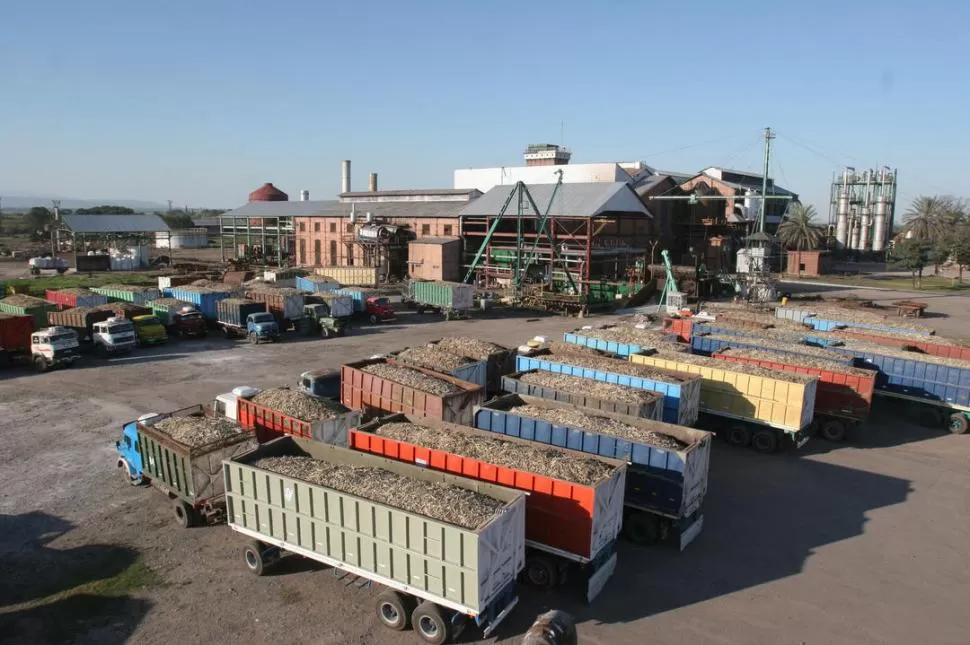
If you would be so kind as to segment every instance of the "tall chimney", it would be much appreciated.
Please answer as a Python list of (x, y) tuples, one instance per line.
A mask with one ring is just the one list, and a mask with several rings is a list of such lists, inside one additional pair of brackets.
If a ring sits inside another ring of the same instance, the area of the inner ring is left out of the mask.
[(351, 192), (351, 160), (343, 160), (341, 163), (341, 193), (347, 193)]
[(307, 190), (301, 190), (300, 193), (300, 201), (309, 201), (309, 191)]
[(369, 186), (368, 190), (371, 192), (376, 192), (378, 189), (378, 183), (377, 179), (378, 177), (377, 173), (370, 173), (369, 178)]

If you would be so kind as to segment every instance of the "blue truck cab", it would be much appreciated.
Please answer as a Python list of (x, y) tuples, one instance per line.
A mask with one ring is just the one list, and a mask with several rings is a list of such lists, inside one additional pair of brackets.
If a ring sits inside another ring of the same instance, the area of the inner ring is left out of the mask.
[(136, 420), (124, 424), (121, 439), (116, 442), (116, 447), (118, 454), (118, 467), (122, 469), (123, 477), (130, 483), (134, 485), (142, 484), (144, 477), (143, 462), (139, 446), (138, 423), (160, 416), (154, 413), (149, 413), (141, 416)]
[(341, 394), (340, 369), (325, 368), (315, 370), (307, 371), (301, 374), (298, 383), (298, 388), (304, 392), (320, 398), (331, 399), (340, 402)]
[(275, 318), (271, 313), (265, 312), (249, 314), (246, 319), (246, 324), (247, 338), (250, 343), (257, 344), (263, 341), (275, 341), (280, 339), (280, 330)]

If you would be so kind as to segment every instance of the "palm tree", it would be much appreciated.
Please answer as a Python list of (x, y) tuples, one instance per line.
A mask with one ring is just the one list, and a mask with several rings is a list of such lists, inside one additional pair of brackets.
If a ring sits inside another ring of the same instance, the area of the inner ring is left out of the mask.
[(930, 242), (936, 242), (945, 236), (952, 216), (945, 201), (937, 197), (921, 196), (914, 200), (904, 215), (904, 221), (903, 232), (906, 238)]
[[(814, 223), (816, 212), (813, 206), (796, 202), (791, 205), (786, 213), (784, 221), (778, 227), (777, 234), (783, 245), (789, 250), (794, 249), (800, 251), (816, 248), (822, 236), (822, 229)], [(799, 258), (797, 273), (800, 274), (801, 258)]]

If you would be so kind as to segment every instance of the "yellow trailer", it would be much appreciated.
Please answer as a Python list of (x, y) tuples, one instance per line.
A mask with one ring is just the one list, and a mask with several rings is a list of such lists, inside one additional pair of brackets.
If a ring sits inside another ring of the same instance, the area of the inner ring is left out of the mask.
[(629, 359), (632, 363), (701, 375), (700, 398), (700, 411), (708, 417), (707, 422), (718, 432), (725, 431), (728, 442), (740, 445), (750, 445), (760, 452), (773, 452), (777, 447), (780, 439), (789, 438), (799, 447), (809, 439), (807, 432), (813, 418), (818, 376), (777, 371), (755, 366), (735, 364), (727, 366), (717, 359), (700, 356), (659, 351), (661, 352), (631, 354)]

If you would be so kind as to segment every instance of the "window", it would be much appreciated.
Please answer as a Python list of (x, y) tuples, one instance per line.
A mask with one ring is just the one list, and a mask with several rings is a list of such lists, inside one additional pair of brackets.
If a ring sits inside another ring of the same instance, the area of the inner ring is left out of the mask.
[(299, 241), (299, 264), (306, 265), (307, 261), (306, 256), (306, 240), (301, 238)]
[(314, 222), (314, 232), (320, 232), (321, 228), (321, 226), (319, 222)]
[(451, 236), (452, 234), (452, 225), (444, 225), (443, 228), (443, 235), (446, 236)]
[(349, 242), (346, 246), (346, 257), (347, 263), (346, 261), (347, 266), (353, 266), (354, 264), (353, 244)]
[(329, 232), (332, 233), (336, 233), (336, 223), (332, 222), (329, 225)]
[(305, 226), (305, 222), (300, 222), (299, 227), (299, 231), (301, 232), (305, 232), (306, 228)]
[(317, 238), (314, 242), (314, 265), (319, 266), (322, 264), (321, 259), (321, 241)]
[(422, 235), (430, 235), (430, 224), (422, 224), (422, 226), (421, 231)]
[(329, 266), (335, 266), (338, 264), (337, 253), (337, 243), (335, 240), (331, 240), (329, 244), (329, 253), (330, 257)]
[(353, 225), (352, 223), (348, 223), (347, 225), (346, 223), (346, 229), (345, 229), (347, 233), (352, 233), (353, 231)]
[(800, 272), (801, 271), (805, 271), (806, 270), (806, 266), (804, 263), (800, 263), (798, 268)]

